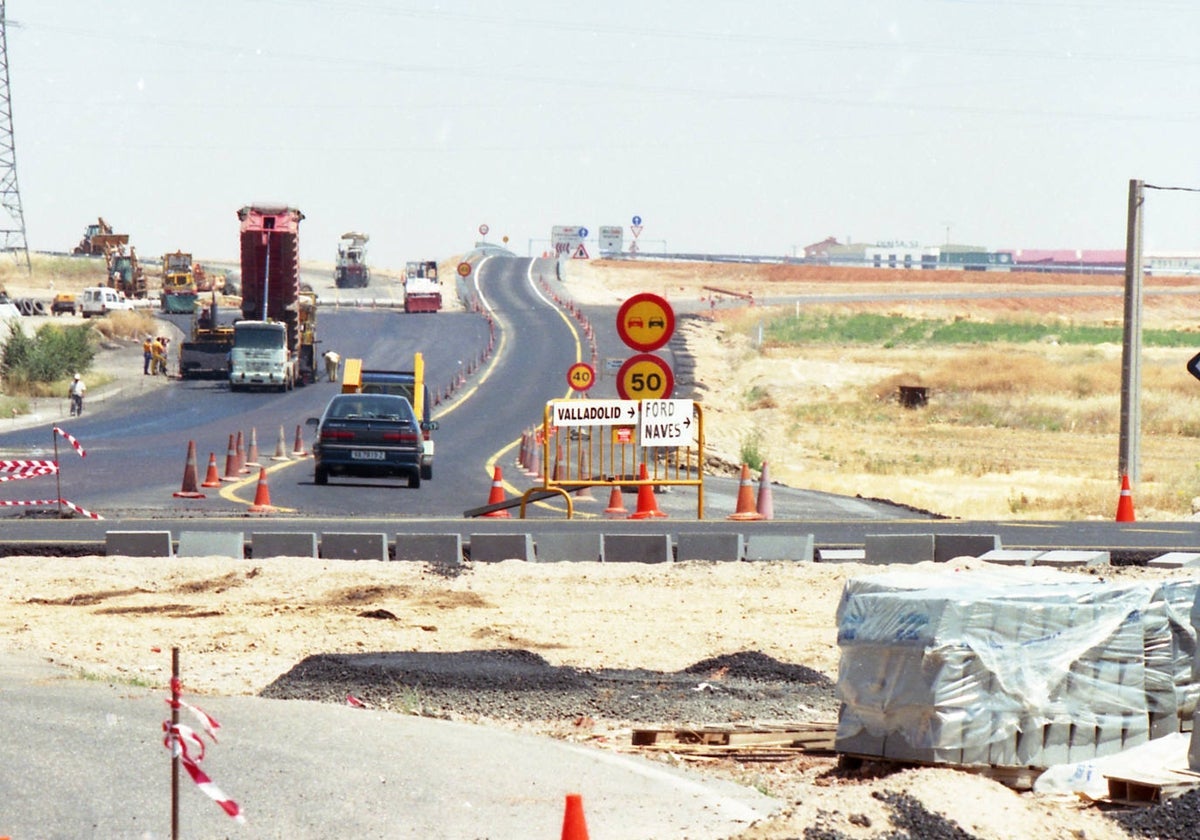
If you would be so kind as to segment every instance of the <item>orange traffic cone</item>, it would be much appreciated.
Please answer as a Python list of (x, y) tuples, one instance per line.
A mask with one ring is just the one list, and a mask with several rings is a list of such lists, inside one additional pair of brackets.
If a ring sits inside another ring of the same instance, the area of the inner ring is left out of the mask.
[(256, 431), (256, 427), (252, 427), (250, 434), (247, 455), (246, 467), (261, 467), (262, 465), (259, 461), (259, 451)]
[(756, 509), (763, 519), (768, 520), (773, 520), (773, 503), (771, 487), (767, 462), (764, 462), (761, 469)]
[[(585, 485), (573, 492), (576, 500), (589, 501), (595, 501), (595, 498), (591, 491), (591, 485)], [(585, 461), (583, 448), (580, 446), (578, 451), (577, 466), (577, 479), (582, 479), (585, 474)]]
[(628, 512), (624, 504), (621, 490), (618, 485), (614, 485), (610, 494), (610, 498), (608, 506), (604, 512), (607, 518), (625, 518)]
[(260, 468), (260, 472), (254, 502), (247, 510), (252, 513), (268, 513), (275, 510), (271, 503), (267, 478), (267, 472), (265, 468)]
[[(665, 518), (668, 516), (659, 509), (654, 494), (652, 484), (643, 484), (638, 487), (637, 510), (627, 518), (637, 520), (651, 518)], [(644, 462), (640, 464), (639, 480), (648, 482), (648, 472)]]
[(581, 794), (573, 793), (567, 795), (561, 836), (561, 840), (590, 840), (584, 814)]
[(222, 477), (222, 481), (238, 481), (240, 479), (235, 441), (235, 437), (232, 433), (229, 437), (224, 475)]
[(1122, 479), (1119, 500), (1117, 508), (1115, 521), (1120, 522), (1135, 522), (1135, 516), (1129, 479), (1127, 475), (1123, 474)]
[(292, 456), (294, 457), (301, 458), (309, 456), (305, 450), (302, 438), (301, 426), (297, 424)]
[(747, 521), (761, 520), (765, 517), (757, 511), (752, 486), (748, 465), (742, 463), (736, 512), (726, 518), (730, 520)]
[(246, 455), (244, 437), (242, 432), (238, 431), (236, 435), (236, 444), (235, 449), (237, 465), (237, 471), (239, 475), (249, 474), (250, 470), (246, 462)]
[(216, 463), (215, 454), (210, 452), (210, 457), (205, 481), (200, 485), (204, 487), (221, 487), (221, 479), (218, 472)]
[[(502, 473), (501, 466), (494, 466), (494, 476), (487, 504), (490, 505), (506, 501), (502, 481)], [(483, 517), (498, 518), (511, 518), (511, 515), (507, 509), (501, 509), (482, 514)]]
[(185, 498), (205, 498), (205, 494), (199, 491), (197, 484), (198, 478), (197, 471), (195, 441), (189, 441), (184, 475), (182, 482), (181, 490), (173, 494), (174, 497)]
[(291, 460), (286, 451), (286, 440), (283, 426), (280, 424), (276, 450), (271, 460), (278, 461), (286, 461)]

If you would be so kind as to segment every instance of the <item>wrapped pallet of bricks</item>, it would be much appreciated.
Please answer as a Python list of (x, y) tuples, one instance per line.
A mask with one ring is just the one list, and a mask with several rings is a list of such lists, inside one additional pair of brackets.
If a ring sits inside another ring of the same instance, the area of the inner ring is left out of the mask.
[(1050, 570), (1005, 567), (961, 568), (923, 564), (913, 569), (853, 579), (846, 584), (837, 615), (840, 658), (838, 684), (841, 701), (836, 749), (843, 753), (911, 761), (973, 765), (1044, 767), (1112, 754), (1150, 739), (1152, 719), (1171, 717), (1192, 681), (1179, 667), (1188, 643), (1179, 622), (1179, 603), (1189, 597), (1185, 584), (1169, 592), (1160, 582), (1112, 583)]

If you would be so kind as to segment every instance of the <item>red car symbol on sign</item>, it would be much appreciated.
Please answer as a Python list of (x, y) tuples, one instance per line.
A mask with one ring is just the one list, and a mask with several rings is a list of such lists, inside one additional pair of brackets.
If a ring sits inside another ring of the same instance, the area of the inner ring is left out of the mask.
[(643, 319), (639, 317), (632, 317), (627, 319), (626, 324), (627, 328), (644, 328), (645, 325)]

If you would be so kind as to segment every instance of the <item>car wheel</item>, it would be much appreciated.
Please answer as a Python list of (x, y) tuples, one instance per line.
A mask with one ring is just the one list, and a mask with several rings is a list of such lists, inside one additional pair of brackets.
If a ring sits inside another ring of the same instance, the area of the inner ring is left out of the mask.
[(423, 465), (421, 468), (420, 475), (421, 479), (426, 480), (431, 480), (433, 476), (433, 472), (432, 465)]
[(415, 472), (408, 475), (408, 487), (412, 489), (416, 489), (420, 487), (421, 483), (421, 476), (419, 472)]
[(327, 485), (329, 476), (328, 471), (326, 468), (319, 466), (315, 468), (314, 477), (314, 483), (318, 485)]

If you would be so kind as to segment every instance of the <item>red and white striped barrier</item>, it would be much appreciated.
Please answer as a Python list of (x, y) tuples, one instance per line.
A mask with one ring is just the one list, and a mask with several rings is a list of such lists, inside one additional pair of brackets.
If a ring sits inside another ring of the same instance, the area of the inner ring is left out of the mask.
[[(10, 459), (0, 461), (0, 483), (60, 474), (59, 461), (41, 459)], [(104, 519), (99, 515), (91, 512), (63, 498), (45, 500), (0, 500), (0, 507), (47, 506), (62, 505), (86, 517), (97, 520)], [(81, 457), (86, 457), (86, 452), (77, 439), (58, 426), (53, 426), (53, 433), (66, 439)], [(57, 455), (57, 443), (55, 449)]]

